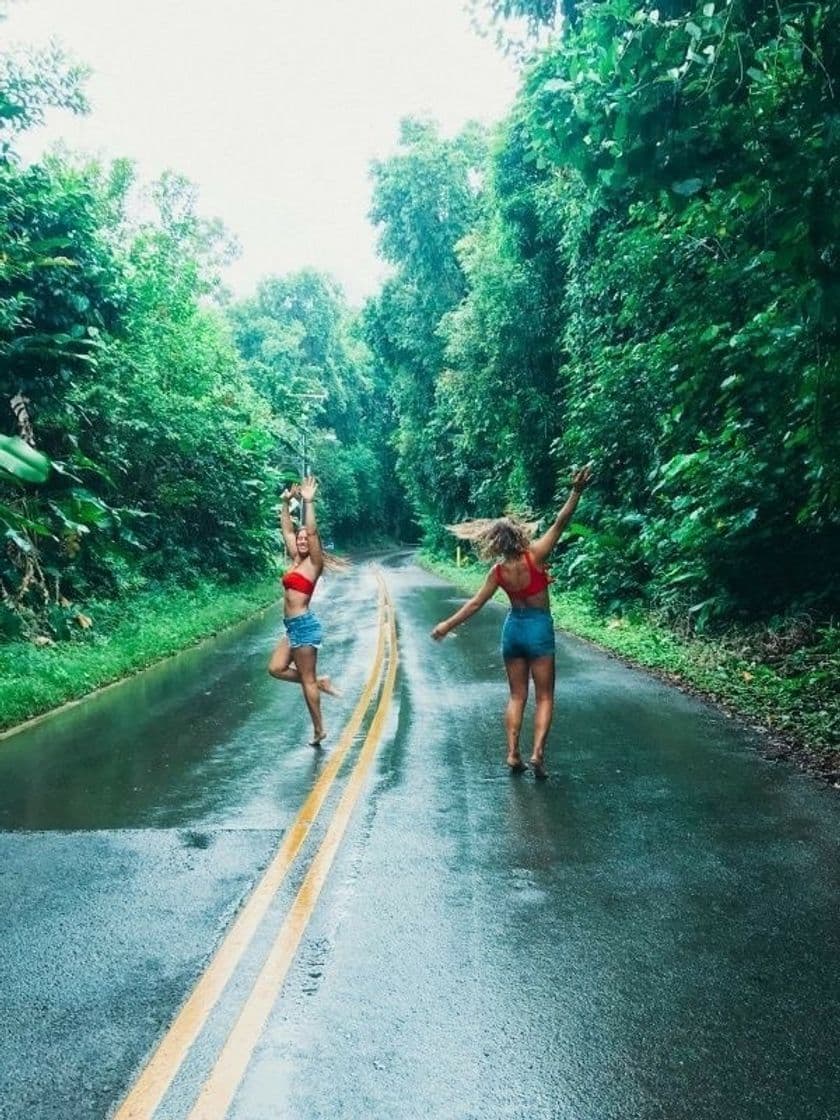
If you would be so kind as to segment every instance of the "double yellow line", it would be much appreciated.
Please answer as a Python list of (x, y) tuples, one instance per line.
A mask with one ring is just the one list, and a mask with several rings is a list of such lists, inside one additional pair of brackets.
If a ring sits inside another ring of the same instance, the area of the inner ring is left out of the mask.
[(366, 736), (328, 829), (236, 1022), (190, 1114), (188, 1120), (221, 1120), (226, 1114), (277, 997), (335, 857), (376, 754), (393, 695), (397, 664), (396, 628), (393, 607), (382, 579), (379, 575), (378, 639), (373, 664), (358, 702), (327, 763), (267, 869), (173, 1023), (116, 1114), (113, 1120), (150, 1120), (222, 994), (301, 849), (364, 720), (379, 684), (387, 654), (387, 667), (378, 702)]

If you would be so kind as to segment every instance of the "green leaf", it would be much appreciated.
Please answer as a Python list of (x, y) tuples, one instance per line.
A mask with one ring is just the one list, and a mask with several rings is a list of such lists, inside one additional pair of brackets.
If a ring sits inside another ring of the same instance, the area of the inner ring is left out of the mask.
[(672, 189), (675, 193), (685, 197), (690, 197), (700, 191), (704, 185), (702, 180), (697, 178), (692, 178), (672, 183)]
[(34, 549), (30, 541), (13, 529), (10, 528), (6, 530), (5, 537), (13, 542), (23, 552), (27, 554), (32, 554)]
[(546, 92), (565, 92), (574, 88), (573, 83), (567, 80), (558, 78), (549, 80), (543, 84), (542, 89)]
[(48, 457), (37, 451), (18, 437), (0, 436), (0, 467), (8, 473), (20, 481), (37, 484), (45, 482), (49, 477), (51, 466)]

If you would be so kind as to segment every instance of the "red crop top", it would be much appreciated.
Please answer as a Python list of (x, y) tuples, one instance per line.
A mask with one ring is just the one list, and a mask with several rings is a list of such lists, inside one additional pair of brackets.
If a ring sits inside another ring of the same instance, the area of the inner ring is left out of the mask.
[(315, 583), (296, 570), (291, 570), (282, 576), (282, 583), (285, 589), (292, 589), (311, 596), (315, 589)]
[(551, 581), (548, 573), (543, 569), (536, 566), (529, 550), (523, 552), (530, 574), (529, 582), (524, 588), (517, 590), (509, 588), (504, 581), (501, 564), (496, 564), (492, 570), (497, 584), (506, 592), (512, 601), (530, 597), (546, 589)]

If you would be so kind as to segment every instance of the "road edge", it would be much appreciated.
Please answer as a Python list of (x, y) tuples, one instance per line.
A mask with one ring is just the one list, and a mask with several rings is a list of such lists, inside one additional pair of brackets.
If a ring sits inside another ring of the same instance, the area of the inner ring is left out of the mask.
[(142, 674), (158, 667), (192, 649), (197, 649), (223, 635), (227, 635), (268, 612), (278, 604), (279, 596), (270, 601), (259, 606), (227, 625), (187, 640), (175, 650), (169, 650), (153, 660), (138, 667), (128, 669), (120, 676), (85, 693), (36, 714), (20, 722), (5, 728), (0, 728), (0, 747), (7, 740), (16, 735), (70, 710), (100, 695), (120, 686)]
[[(752, 735), (757, 753), (771, 762), (786, 761), (833, 791), (840, 791), (840, 752), (824, 751), (810, 746), (804, 739), (775, 727), (758, 714), (740, 709), (735, 703), (677, 672), (668, 671), (610, 647), (589, 636), (579, 632), (565, 622), (560, 623), (556, 616), (556, 604), (552, 603), (552, 614), (558, 629), (628, 667), (640, 671), (687, 694), (703, 700), (737, 722)], [(419, 566), (468, 594), (474, 593), (483, 579), (483, 573), (469, 569), (458, 572), (449, 561), (437, 561), (419, 552), (415, 558)]]

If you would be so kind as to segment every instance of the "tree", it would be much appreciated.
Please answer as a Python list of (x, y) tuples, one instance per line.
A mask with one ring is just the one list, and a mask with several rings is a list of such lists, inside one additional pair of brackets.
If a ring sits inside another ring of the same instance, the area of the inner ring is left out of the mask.
[(329, 277), (308, 268), (288, 276), (265, 279), (254, 297), (231, 306), (229, 314), (248, 378), (257, 391), (269, 401), (277, 417), (277, 441), (280, 457), (288, 461), (289, 448), (299, 460), (304, 428), (309, 445), (309, 460), (323, 482), (322, 529), (343, 544), (401, 534), (403, 519), (400, 497), (389, 480), (393, 475), (387, 429), (390, 419), (390, 403), (375, 383), (373, 359), (338, 284)]
[(444, 315), (458, 305), (466, 291), (466, 279), (455, 247), (471, 228), (480, 212), (486, 141), (480, 129), (473, 125), (451, 140), (443, 139), (433, 123), (410, 119), (403, 122), (398, 154), (373, 166), (374, 192), (370, 217), (380, 228), (380, 254), (395, 267), (395, 273), (365, 310), (366, 337), (382, 366), (387, 369), (398, 418), (396, 440), (398, 472), (418, 519), (429, 529), (465, 500), (466, 488), (463, 478), (456, 475), (451, 417), (436, 402), (437, 380), (444, 367), (444, 339), (438, 331)]

